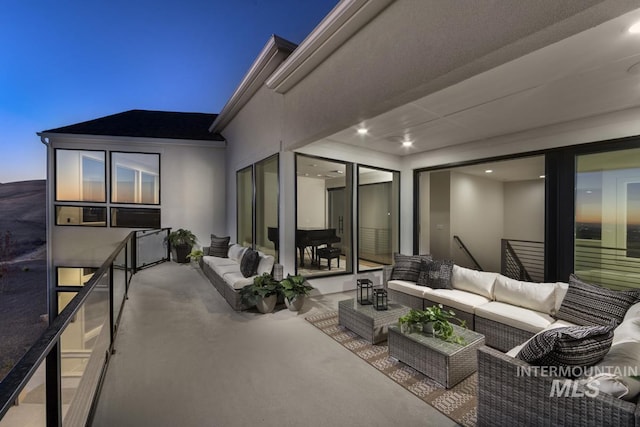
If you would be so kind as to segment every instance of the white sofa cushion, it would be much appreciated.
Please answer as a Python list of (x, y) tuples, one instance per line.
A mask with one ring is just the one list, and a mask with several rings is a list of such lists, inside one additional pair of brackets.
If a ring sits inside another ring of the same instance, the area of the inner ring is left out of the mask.
[(235, 243), (235, 244), (230, 245), (228, 252), (228, 258), (232, 260), (233, 260), (239, 264), (243, 255), (248, 248)]
[(631, 318), (624, 321), (614, 330), (614, 336), (613, 343), (614, 345), (619, 343), (628, 342), (640, 342), (640, 318)]
[(203, 262), (210, 266), (214, 270), (214, 266), (231, 265), (237, 265), (237, 262), (228, 258), (224, 258), (211, 256), (203, 256)]
[(612, 345), (609, 351), (599, 363), (593, 366), (591, 371), (595, 374), (587, 379), (591, 386), (601, 391), (622, 399), (629, 401), (634, 401), (640, 392), (640, 380), (633, 378), (640, 369), (640, 342), (624, 342)]
[(259, 261), (257, 269), (257, 275), (261, 275), (265, 273), (271, 273), (274, 265), (275, 259), (273, 256), (265, 254), (261, 252), (258, 252), (259, 256)]
[(235, 272), (230, 272), (223, 274), (223, 278), (227, 284), (231, 285), (235, 290), (243, 289), (242, 288), (247, 285), (252, 284), (255, 276), (245, 278), (239, 270)]
[(495, 281), (494, 290), (494, 300), (548, 314), (555, 314), (556, 292), (556, 287), (555, 283), (536, 283), (520, 281), (499, 275)]
[(221, 277), (223, 277), (226, 273), (239, 272), (240, 272), (240, 267), (238, 263), (233, 263), (235, 264), (229, 264), (219, 265), (217, 264), (212, 267), (215, 272)]
[(623, 321), (625, 321), (632, 318), (640, 318), (640, 302), (638, 302), (631, 306), (627, 311), (624, 317)]
[(452, 282), (452, 288), (480, 295), (492, 300), (494, 299), (493, 294), (494, 282), (498, 275), (498, 273), (490, 272), (484, 272), (453, 265)]
[(554, 319), (546, 313), (539, 312), (529, 309), (512, 305), (506, 303), (493, 301), (474, 308), (475, 315), (526, 331), (536, 333), (541, 331), (553, 323)]
[(555, 305), (555, 309), (554, 314), (557, 313), (567, 292), (569, 287), (568, 283), (561, 282), (557, 282), (556, 284)]
[(421, 298), (424, 296), (425, 290), (431, 291), (431, 288), (416, 285), (414, 282), (412, 282), (401, 280), (390, 280), (388, 283), (388, 288), (394, 290), (407, 294)]
[(442, 304), (469, 313), (473, 313), (475, 307), (490, 302), (488, 298), (473, 293), (455, 289), (434, 289), (429, 292), (424, 292), (424, 298), (439, 304)]

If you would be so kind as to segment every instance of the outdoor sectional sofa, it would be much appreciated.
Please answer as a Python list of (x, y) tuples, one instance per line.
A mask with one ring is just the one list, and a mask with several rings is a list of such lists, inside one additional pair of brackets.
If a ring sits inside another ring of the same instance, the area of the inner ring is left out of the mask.
[[(478, 349), (478, 424), (495, 426), (538, 425), (565, 425), (576, 426), (609, 425), (640, 426), (640, 410), (638, 406), (640, 391), (640, 381), (629, 377), (635, 369), (640, 372), (640, 297), (635, 291), (621, 292), (626, 305), (615, 323), (611, 347), (605, 349), (604, 358), (593, 367), (591, 373), (612, 372), (616, 373), (595, 378), (583, 376), (571, 379), (556, 373), (567, 373), (548, 367), (541, 369), (515, 356), (532, 340), (536, 342), (553, 334), (552, 329), (580, 325), (596, 325), (599, 321), (599, 304), (607, 311), (609, 295), (618, 295), (614, 292), (581, 282), (573, 275), (568, 283), (533, 283), (514, 280), (497, 273), (477, 271), (454, 265), (450, 271), (449, 287), (439, 289), (423, 285), (422, 277), (415, 281), (394, 278), (393, 267), (385, 267), (383, 282), (388, 291), (389, 299), (417, 309), (439, 304), (454, 311), (457, 317), (466, 321), (467, 327), (485, 335), (486, 345)], [(578, 294), (578, 304), (585, 304), (575, 317), (567, 316), (576, 300)], [(413, 256), (413, 260), (422, 258), (423, 266), (430, 261), (430, 256)], [(581, 372), (588, 373), (590, 368), (583, 368)]]
[(252, 283), (255, 277), (264, 273), (271, 273), (274, 265), (274, 257), (258, 251), (258, 259), (256, 273), (245, 278), (241, 271), (241, 265), (243, 257), (250, 249), (237, 244), (230, 244), (225, 256), (214, 256), (210, 255), (210, 247), (203, 247), (204, 256), (200, 260), (200, 265), (204, 273), (218, 291), (230, 305), (236, 311), (244, 310), (250, 307), (242, 302), (239, 292), (243, 287)]

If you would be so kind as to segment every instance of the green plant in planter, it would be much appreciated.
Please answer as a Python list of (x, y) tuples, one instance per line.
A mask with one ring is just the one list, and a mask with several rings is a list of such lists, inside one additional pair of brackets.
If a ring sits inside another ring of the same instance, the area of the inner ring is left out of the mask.
[(255, 305), (262, 299), (272, 296), (277, 296), (281, 289), (280, 282), (274, 279), (270, 273), (264, 273), (261, 275), (255, 277), (253, 283), (245, 286), (239, 291), (242, 302), (248, 305)]
[(180, 229), (171, 232), (165, 237), (165, 241), (168, 241), (175, 258), (176, 262), (183, 263), (188, 262), (188, 255), (197, 241), (196, 236), (189, 230), (180, 228)]
[(304, 296), (308, 295), (310, 291), (314, 289), (313, 287), (307, 284), (304, 277), (299, 275), (293, 276), (289, 274), (286, 278), (281, 281), (282, 292), (287, 300), (291, 301), (295, 298), (299, 296)]
[(201, 258), (202, 258), (204, 254), (202, 250), (198, 249), (192, 249), (190, 253), (187, 255), (187, 259), (193, 260), (197, 262), (199, 262)]
[(455, 313), (451, 310), (445, 310), (441, 304), (440, 305), (429, 307), (423, 311), (412, 309), (404, 316), (399, 318), (400, 325), (406, 325), (415, 328), (418, 324), (422, 327), (426, 324), (431, 323), (433, 327), (433, 335), (445, 341), (456, 343), (463, 345), (465, 344), (464, 339), (455, 333), (450, 320), (455, 320), (461, 326), (466, 328), (466, 324), (464, 320), (459, 319), (455, 317)]

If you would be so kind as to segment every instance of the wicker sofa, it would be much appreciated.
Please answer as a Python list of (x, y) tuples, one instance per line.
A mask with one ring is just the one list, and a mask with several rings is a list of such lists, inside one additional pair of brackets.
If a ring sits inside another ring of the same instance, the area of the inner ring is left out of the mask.
[(242, 246), (238, 244), (230, 244), (228, 250), (226, 257), (209, 256), (209, 247), (204, 247), (203, 250), (204, 255), (200, 260), (201, 269), (214, 286), (236, 312), (245, 309), (251, 308), (241, 301), (239, 290), (245, 286), (252, 283), (255, 277), (264, 273), (271, 273), (274, 265), (274, 257), (258, 251), (259, 259), (256, 275), (244, 277), (240, 270), (240, 266), (242, 259), (248, 248)]
[[(533, 335), (552, 329), (576, 324), (555, 318), (569, 287), (567, 283), (539, 284), (515, 281), (504, 277), (497, 273), (478, 272), (454, 265), (451, 276), (451, 289), (434, 289), (403, 280), (393, 280), (391, 267), (384, 269), (384, 281), (390, 299), (418, 309), (438, 303), (455, 311), (457, 316), (466, 320), (467, 325), (486, 337), (486, 345), (478, 349), (478, 425), (504, 426), (555, 425), (579, 426), (608, 425), (640, 426), (640, 411), (638, 404), (640, 393), (640, 382), (627, 377), (623, 379), (629, 390), (627, 395), (622, 398), (612, 395), (620, 377), (609, 376), (594, 383), (584, 377), (573, 380), (551, 373), (526, 375), (533, 366), (515, 357)], [(603, 371), (612, 366), (628, 366), (640, 368), (640, 301), (628, 308), (623, 320), (614, 331), (613, 343), (604, 358), (595, 367)], [(593, 384), (597, 384), (598, 392), (594, 393)]]

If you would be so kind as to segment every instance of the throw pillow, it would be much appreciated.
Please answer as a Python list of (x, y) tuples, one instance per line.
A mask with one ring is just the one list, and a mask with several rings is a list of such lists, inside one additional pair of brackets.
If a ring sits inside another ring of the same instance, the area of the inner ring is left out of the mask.
[(405, 255), (397, 253), (394, 256), (394, 265), (391, 274), (390, 280), (402, 280), (417, 283), (421, 268), (421, 264), (423, 260), (431, 260), (431, 256), (427, 255)]
[(615, 291), (585, 282), (572, 274), (569, 281), (569, 287), (555, 318), (565, 320), (580, 325), (612, 325), (616, 326), (621, 323), (629, 307), (640, 299), (640, 291), (636, 290), (624, 291)]
[(227, 258), (228, 248), (230, 238), (229, 236), (223, 237), (218, 237), (212, 234), (211, 237), (211, 242), (209, 252), (211, 256), (223, 258)]
[(241, 261), (240, 266), (240, 270), (244, 278), (248, 278), (256, 274), (257, 269), (259, 261), (259, 255), (257, 251), (251, 249), (247, 249)]
[(417, 283), (417, 285), (429, 287), (435, 289), (452, 289), (452, 282), (453, 260), (432, 260), (430, 261), (423, 261), (421, 265), (421, 269)]
[(614, 326), (572, 326), (546, 330), (534, 336), (525, 345), (515, 357), (535, 365), (545, 366), (588, 367), (600, 361), (608, 352), (612, 343)]

